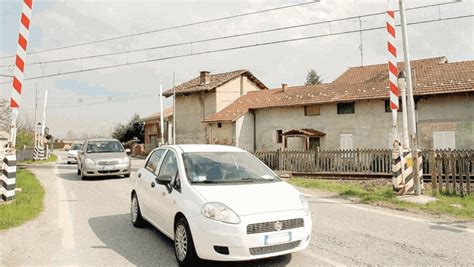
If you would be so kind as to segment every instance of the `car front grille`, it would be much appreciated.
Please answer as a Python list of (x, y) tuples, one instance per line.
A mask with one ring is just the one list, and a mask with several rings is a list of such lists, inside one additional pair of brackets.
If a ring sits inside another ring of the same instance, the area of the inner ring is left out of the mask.
[(121, 170), (99, 170), (98, 173), (103, 174), (110, 174), (117, 173)]
[[(261, 233), (272, 232), (276, 231), (292, 229), (302, 227), (304, 227), (304, 222), (303, 218), (296, 218), (298, 219), (293, 219), (278, 221), (251, 224), (247, 225), (247, 234), (252, 234)], [(280, 230), (276, 230), (275, 227), (275, 223), (278, 223), (276, 222), (281, 222), (282, 226)]]
[(99, 160), (98, 165), (118, 165), (119, 163), (119, 161), (100, 161)]
[(269, 254), (283, 251), (293, 249), (299, 246), (301, 241), (300, 240), (287, 243), (275, 245), (259, 247), (249, 248), (249, 253), (254, 256), (254, 255), (258, 255)]

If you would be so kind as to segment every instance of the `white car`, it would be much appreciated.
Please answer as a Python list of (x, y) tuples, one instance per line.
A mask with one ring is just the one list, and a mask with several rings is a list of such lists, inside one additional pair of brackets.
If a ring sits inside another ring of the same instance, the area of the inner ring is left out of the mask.
[(67, 164), (76, 163), (77, 163), (78, 153), (78, 152), (81, 148), (82, 147), (82, 143), (73, 143), (68, 150), (67, 157)]
[(180, 266), (192, 266), (199, 258), (208, 260), (227, 261), (251, 260), (282, 255), (305, 249), (310, 241), (312, 222), (308, 203), (304, 196), (293, 187), (280, 179), (274, 172), (250, 153), (235, 147), (211, 145), (174, 145), (161, 147), (152, 151), (147, 158), (143, 167), (138, 170), (131, 193), (131, 219), (134, 226), (141, 227), (146, 220), (170, 238), (174, 239), (176, 258)]

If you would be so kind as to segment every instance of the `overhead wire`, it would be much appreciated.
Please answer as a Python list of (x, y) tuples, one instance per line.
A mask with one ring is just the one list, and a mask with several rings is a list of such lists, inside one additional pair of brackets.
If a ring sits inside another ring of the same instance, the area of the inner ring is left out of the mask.
[[(28, 55), (36, 54), (60, 50), (82, 46), (100, 43), (116, 40), (133, 37), (160, 32), (177, 29), (205, 24), (213, 22), (221, 21), (241, 17), (258, 14), (279, 10), (308, 5), (314, 4), (320, 2), (319, 0), (313, 0), (313, 1), (281, 6), (272, 8), (254, 11), (211, 19), (194, 22), (167, 27), (130, 34), (111, 37), (93, 41), (84, 42), (73, 44), (52, 48), (40, 50), (33, 51), (28, 53)], [(1, 59), (13, 57), (16, 56), (12, 54), (7, 56), (0, 57)]]
[[(337, 22), (381, 15), (385, 15), (385, 12), (377, 12), (373, 13), (347, 17), (329, 20), (306, 23), (289, 26), (280, 27), (250, 32), (222, 36), (175, 43), (163, 45), (116, 52), (112, 52), (100, 54), (84, 56), (65, 58), (45, 60), (27, 63), (26, 65), (32, 65), (56, 63), (89, 59), (103, 57), (127, 54), (161, 49), (166, 48), (176, 47), (201, 43), (223, 40), (240, 37), (255, 35), (299, 28), (320, 25)], [(457, 2), (447, 2), (445, 3), (432, 4), (408, 8), (407, 10), (413, 10), (424, 9), (434, 7), (439, 7), (445, 5), (456, 3)], [(0, 65), (0, 67), (11, 67), (15, 65), (10, 64), (8, 65)]]
[[(323, 34), (306, 36), (302, 37), (284, 39), (266, 42), (257, 42), (254, 44), (237, 46), (197, 52), (192, 51), (189, 53), (178, 55), (168, 56), (155, 58), (123, 63), (114, 64), (105, 66), (95, 67), (78, 70), (57, 73), (31, 77), (24, 79), (25, 80), (31, 80), (47, 78), (61, 76), (94, 71), (108, 69), (147, 63), (188, 57), (221, 52), (244, 49), (247, 48), (264, 46), (312, 39), (340, 35), (355, 33), (385, 29), (385, 26), (381, 26), (377, 27), (373, 27), (369, 28), (336, 32), (332, 32)], [(414, 25), (428, 23), (473, 17), (474, 17), (474, 13), (469, 15), (464, 15), (444, 18), (440, 18), (415, 22), (407, 23), (407, 25)], [(5, 84), (11, 82), (0, 82), (0, 84)], [(399, 27), (401, 25), (398, 24), (395, 26)]]

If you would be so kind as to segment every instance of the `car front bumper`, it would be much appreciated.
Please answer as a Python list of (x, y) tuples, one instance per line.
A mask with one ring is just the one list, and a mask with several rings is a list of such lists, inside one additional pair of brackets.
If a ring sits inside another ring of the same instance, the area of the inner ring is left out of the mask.
[(119, 164), (115, 165), (84, 165), (82, 168), (82, 172), (84, 176), (102, 176), (121, 175), (126, 175), (130, 174), (131, 170), (131, 168), (130, 164)]
[[(292, 253), (306, 248), (310, 243), (312, 225), (311, 214), (307, 214), (302, 210), (295, 211), (275, 212), (271, 213), (242, 216), (240, 224), (229, 224), (216, 221), (201, 216), (197, 216), (189, 220), (192, 235), (197, 254), (202, 259), (222, 261), (234, 261), (251, 260), (272, 257)], [(305, 221), (303, 227), (284, 230), (249, 234), (247, 232), (247, 225), (258, 223), (272, 222), (288, 220), (301, 218)], [(267, 242), (278, 235), (278, 237), (284, 236), (288, 234), (290, 240)], [(216, 251), (215, 246), (223, 247), (228, 249), (228, 255)]]
[(67, 157), (67, 162), (76, 163), (77, 163), (77, 156), (69, 155)]

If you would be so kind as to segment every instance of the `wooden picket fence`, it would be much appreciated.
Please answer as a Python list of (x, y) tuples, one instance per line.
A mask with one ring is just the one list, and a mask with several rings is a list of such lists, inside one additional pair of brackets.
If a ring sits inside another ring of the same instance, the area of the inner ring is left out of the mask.
[(431, 178), (431, 186), (434, 194), (440, 193), (444, 193), (465, 196), (474, 193), (474, 150), (438, 150), (436, 151), (430, 151), (429, 161)]
[(265, 151), (258, 151), (253, 154), (271, 168), (277, 170), (282, 170), (300, 173), (327, 173), (331, 172), (344, 173), (391, 174), (391, 150), (387, 149), (355, 149), (353, 150), (311, 150), (307, 151), (289, 150)]
[[(271, 168), (275, 170), (281, 170), (299, 174), (308, 174), (325, 176), (329, 175), (333, 175), (343, 179), (355, 176), (364, 177), (386, 178), (390, 179), (392, 174), (391, 165), (391, 149), (365, 149), (343, 150), (311, 150), (307, 151), (293, 150), (279, 150), (273, 151), (257, 151), (253, 154)], [(466, 195), (470, 195), (474, 190), (474, 163), (473, 159), (474, 155), (474, 150), (422, 150), (423, 162), (422, 160), (423, 174), (423, 180), (427, 183), (431, 183), (431, 187), (434, 193), (442, 193)]]

